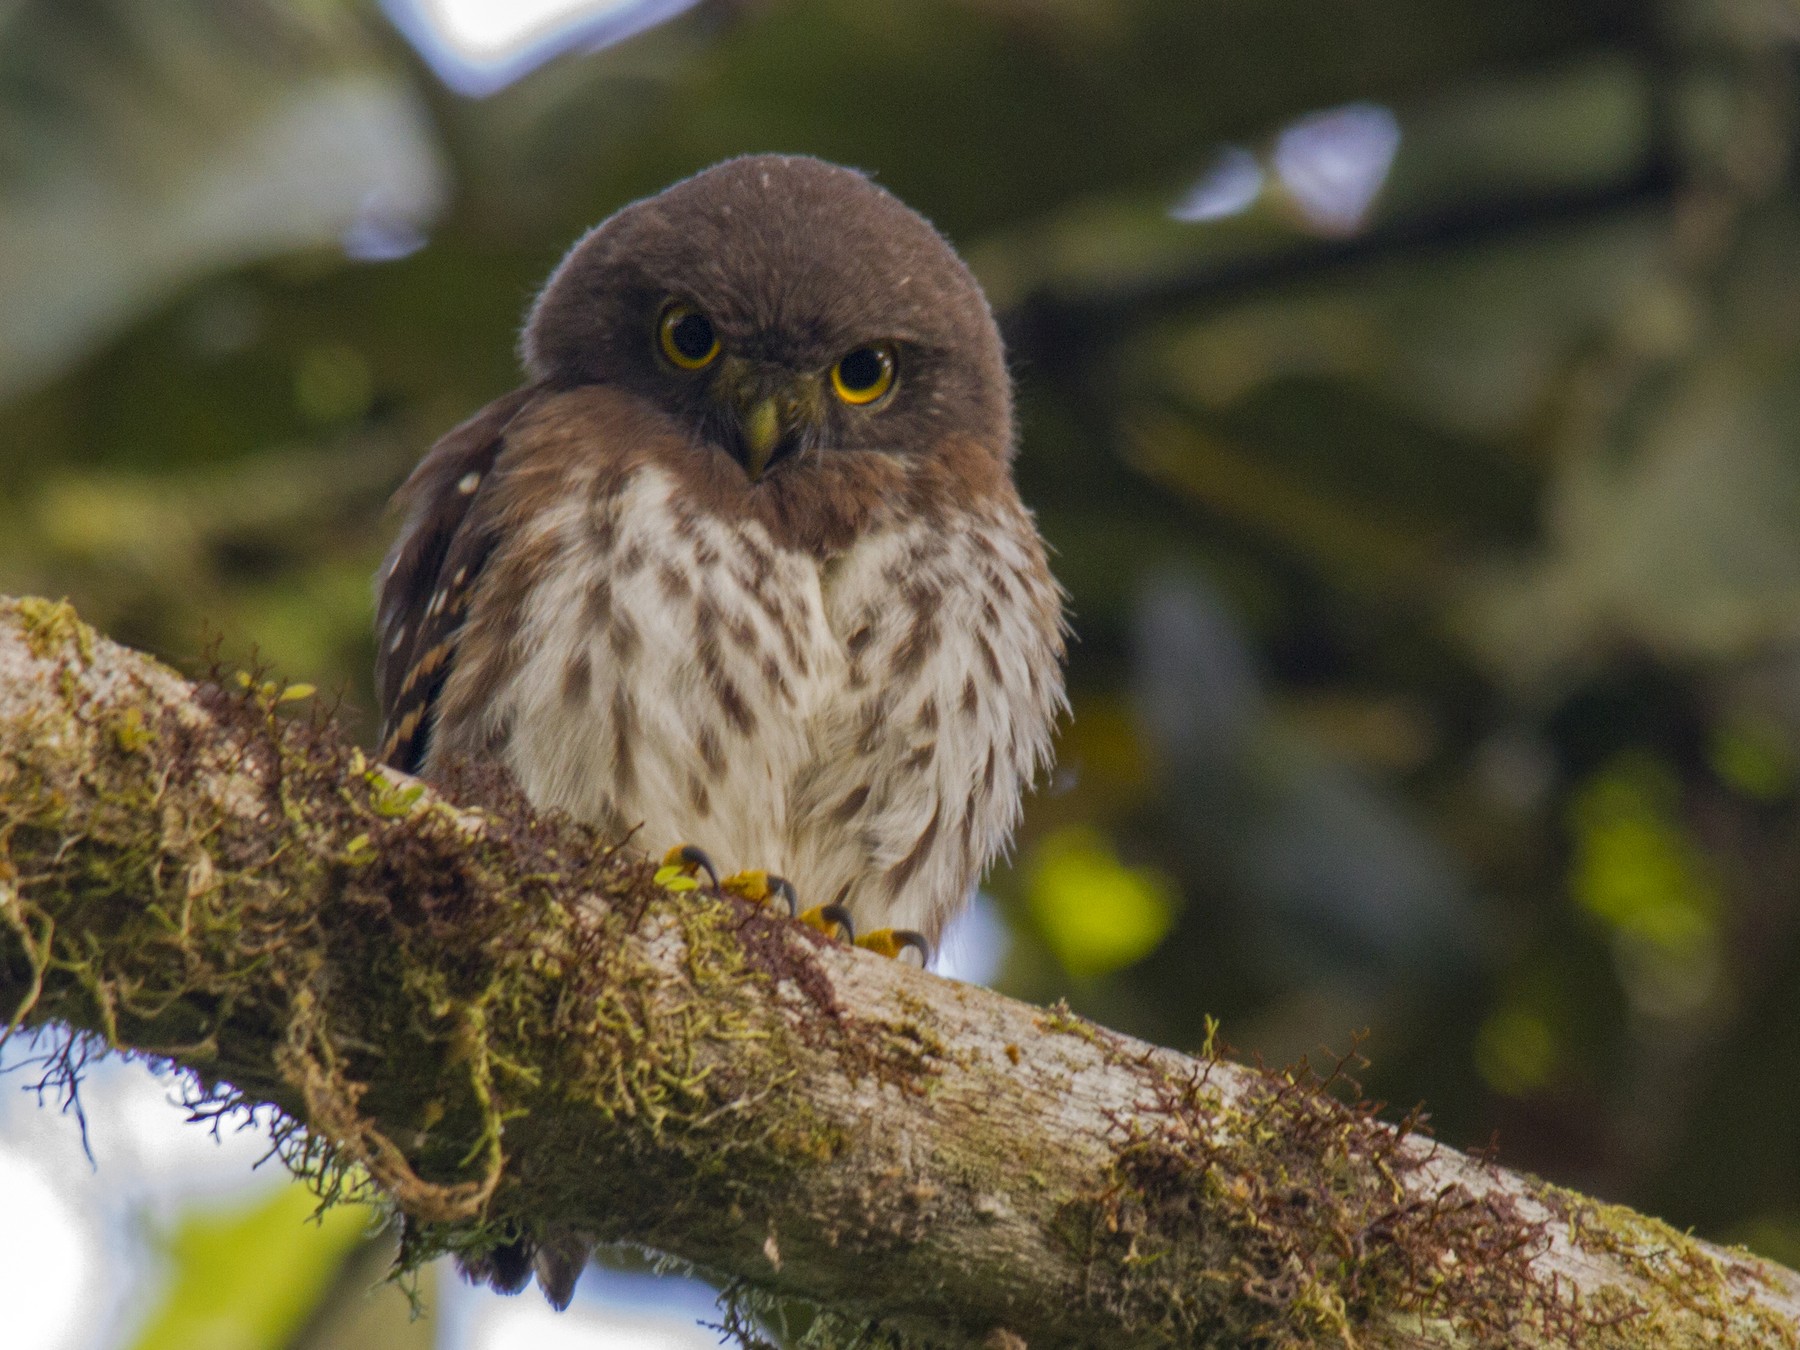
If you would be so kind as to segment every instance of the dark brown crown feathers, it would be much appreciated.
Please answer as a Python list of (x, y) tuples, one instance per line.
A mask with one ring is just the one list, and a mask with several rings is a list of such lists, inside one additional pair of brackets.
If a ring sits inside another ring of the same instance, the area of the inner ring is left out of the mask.
[(930, 444), (950, 428), (1010, 456), (1012, 445), (1010, 390), (1001, 341), (982, 290), (960, 258), (929, 221), (861, 173), (804, 156), (755, 155), (727, 161), (622, 209), (578, 241), (556, 269), (530, 313), (520, 346), (530, 376), (555, 386), (603, 382), (655, 390), (657, 370), (644, 333), (664, 300), (675, 296), (693, 303), (713, 321), (726, 345), (803, 369), (823, 368), (863, 342), (892, 339), (904, 345), (913, 367), (901, 380), (946, 380), (904, 418), (888, 418), (897, 443)]

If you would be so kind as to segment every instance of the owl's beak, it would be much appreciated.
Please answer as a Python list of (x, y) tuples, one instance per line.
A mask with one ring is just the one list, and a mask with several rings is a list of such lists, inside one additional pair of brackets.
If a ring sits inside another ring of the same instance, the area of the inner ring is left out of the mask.
[(820, 412), (817, 389), (802, 375), (784, 368), (761, 366), (730, 358), (722, 373), (734, 449), (748, 477), (755, 482), (773, 464), (815, 436)]
[(776, 399), (765, 397), (747, 406), (740, 414), (740, 428), (744, 468), (752, 481), (758, 480), (767, 467), (783, 435), (782, 417)]

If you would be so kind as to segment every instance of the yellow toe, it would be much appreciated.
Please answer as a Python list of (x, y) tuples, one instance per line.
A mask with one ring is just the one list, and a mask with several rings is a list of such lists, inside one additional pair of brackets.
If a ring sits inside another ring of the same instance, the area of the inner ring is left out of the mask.
[(907, 957), (923, 968), (929, 959), (929, 946), (923, 936), (914, 931), (885, 928), (869, 932), (855, 939), (855, 945), (890, 959), (901, 959)]
[(760, 904), (768, 904), (773, 894), (768, 873), (762, 869), (746, 869), (725, 878), (719, 883), (721, 890), (734, 894), (745, 900)]
[(831, 939), (855, 942), (854, 932), (849, 914), (840, 905), (826, 905), (808, 909), (797, 916), (800, 921)]
[(702, 850), (690, 845), (677, 845), (666, 852), (654, 878), (657, 884), (673, 892), (698, 889), (700, 873), (704, 873), (712, 884), (717, 885), (717, 872), (709, 856)]

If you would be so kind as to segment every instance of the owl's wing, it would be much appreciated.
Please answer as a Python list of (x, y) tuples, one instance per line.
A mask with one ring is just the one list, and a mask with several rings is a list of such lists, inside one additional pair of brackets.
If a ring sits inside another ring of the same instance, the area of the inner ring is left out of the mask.
[(540, 391), (529, 386), (498, 399), (439, 440), (396, 494), (395, 504), (405, 511), (405, 522), (383, 568), (378, 588), (376, 685), (383, 715), (380, 759), (404, 771), (417, 772), (425, 759), (437, 700), (451, 668), (470, 593), (494, 544), (492, 532), (475, 510), (505, 442), (506, 429)]

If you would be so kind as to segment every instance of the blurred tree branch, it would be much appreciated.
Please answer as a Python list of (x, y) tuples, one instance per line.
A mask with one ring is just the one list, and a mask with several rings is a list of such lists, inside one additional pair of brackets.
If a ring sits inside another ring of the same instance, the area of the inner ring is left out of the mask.
[(836, 946), (730, 898), (659, 884), (649, 866), (566, 822), (534, 818), (496, 783), (464, 782), (465, 807), (368, 763), (323, 720), (290, 715), (307, 693), (245, 678), (237, 689), (197, 685), (93, 633), (64, 604), (0, 601), (0, 1009), (14, 1026), (79, 1032), (58, 1066), (71, 1078), (92, 1045), (159, 1056), (192, 1072), (200, 1111), (275, 1106), (284, 1158), (328, 1193), (366, 1176), (410, 1219), (409, 1262), (531, 1230), (662, 1250), (738, 1280), (739, 1301), (796, 1295), (827, 1309), (811, 1337), (826, 1344), (872, 1325), (904, 1344), (1004, 1346), (1241, 1344), (1698, 1346), (1800, 1344), (1800, 1276), (1460, 1154), (1343, 1101), (1327, 1083), (1158, 1050), (1087, 1023)]
[(1669, 205), (1682, 178), (1672, 155), (1656, 149), (1630, 175), (1615, 181), (1496, 200), (1471, 200), (1441, 210), (1387, 220), (1346, 238), (1323, 238), (1273, 252), (1209, 262), (1165, 277), (1085, 294), (1043, 288), (1027, 295), (1000, 318), (1011, 352), (1029, 366), (1053, 373), (1092, 361), (1095, 352), (1155, 321), (1201, 313), (1289, 287), (1334, 278), (1354, 269), (1396, 259), (1417, 261), (1437, 254), (1489, 246), (1545, 231), (1607, 219), (1628, 212)]

